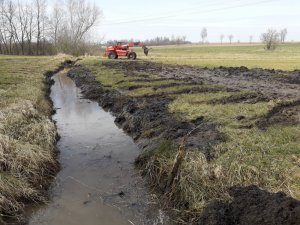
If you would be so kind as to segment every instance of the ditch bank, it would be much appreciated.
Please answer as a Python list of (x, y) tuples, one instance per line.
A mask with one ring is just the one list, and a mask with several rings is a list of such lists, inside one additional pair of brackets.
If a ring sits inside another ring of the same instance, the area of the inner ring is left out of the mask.
[[(247, 225), (251, 220), (253, 224), (267, 225), (274, 224), (297, 224), (300, 220), (299, 216), (300, 204), (298, 200), (289, 197), (282, 192), (275, 194), (267, 192), (255, 186), (241, 187), (232, 187), (224, 192), (223, 195), (228, 195), (228, 200), (221, 201), (215, 200), (206, 205), (200, 212), (190, 210), (188, 198), (182, 194), (182, 189), (178, 185), (178, 180), (182, 178), (180, 174), (180, 166), (187, 151), (192, 152), (200, 149), (208, 161), (212, 160), (215, 156), (211, 146), (221, 142), (226, 138), (217, 130), (215, 125), (201, 117), (189, 122), (184, 122), (176, 119), (176, 114), (168, 113), (168, 104), (173, 100), (171, 96), (162, 94), (150, 96), (131, 97), (120, 91), (106, 87), (96, 80), (92, 73), (83, 66), (77, 65), (70, 70), (68, 74), (82, 91), (84, 97), (98, 102), (100, 106), (109, 111), (116, 117), (115, 122), (119, 126), (132, 137), (142, 150), (141, 154), (136, 160), (136, 165), (142, 170), (142, 175), (146, 177), (152, 187), (162, 195), (162, 204), (177, 216), (176, 223), (223, 225)], [(123, 70), (128, 75), (136, 71), (143, 72), (158, 72), (152, 68), (165, 66), (150, 63), (120, 62), (113, 63), (103, 62), (107, 68), (117, 68)], [(176, 72), (175, 66), (170, 66), (163, 70), (162, 77), (167, 78), (186, 79), (196, 83), (211, 80), (198, 77), (178, 76), (181, 72)], [(267, 87), (267, 81), (264, 86), (258, 90), (264, 94), (263, 100), (275, 97)], [(233, 90), (244, 86), (238, 86), (236, 81), (228, 87)], [(293, 97), (297, 96), (293, 86), (288, 94)], [(174, 162), (170, 163), (166, 158), (176, 156)], [(211, 179), (215, 179), (217, 174), (207, 174)], [(161, 163), (161, 158), (166, 159), (165, 164)], [(280, 91), (282, 98), (286, 92)], [(184, 66), (178, 69), (188, 70)], [(170, 67), (173, 72), (166, 72)], [(235, 70), (231, 67), (228, 71)], [(221, 71), (226, 69), (220, 67)], [(260, 96), (253, 96), (260, 99)]]
[[(3, 133), (1, 132), (0, 148), (3, 152), (3, 159), (0, 163), (1, 173), (1, 186), (3, 192), (0, 195), (0, 224), (23, 224), (26, 220), (25, 212), (28, 205), (39, 203), (45, 203), (48, 199), (48, 189), (60, 167), (57, 158), (58, 151), (55, 146), (59, 138), (55, 124), (51, 117), (54, 113), (53, 104), (50, 98), (50, 89), (53, 84), (51, 76), (67, 67), (70, 67), (74, 62), (68, 60), (60, 64), (54, 71), (47, 71), (43, 74), (45, 78), (43, 82), (42, 91), (45, 95), (46, 103), (43, 103), (44, 100), (39, 100), (35, 103), (31, 101), (27, 100), (20, 104), (14, 105), (2, 113), (0, 117), (2, 123), (0, 129), (3, 128)], [(6, 185), (12, 185), (10, 188), (6, 189)], [(3, 185), (2, 182), (7, 182)]]

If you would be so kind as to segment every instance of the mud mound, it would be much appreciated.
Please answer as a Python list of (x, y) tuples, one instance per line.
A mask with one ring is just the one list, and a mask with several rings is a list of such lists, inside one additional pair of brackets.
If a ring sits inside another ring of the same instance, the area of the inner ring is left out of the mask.
[(194, 225), (251, 225), (249, 224), (258, 225), (296, 225), (300, 224), (300, 201), (294, 199), (281, 192), (277, 193), (272, 193), (262, 190), (255, 186), (250, 186), (246, 187), (235, 187), (230, 189), (229, 193), (233, 199), (230, 203), (220, 202), (215, 202), (209, 205), (204, 212), (203, 215)]
[(209, 100), (209, 104), (218, 104), (237, 103), (250, 103), (252, 104), (263, 101), (270, 101), (271, 99), (267, 97), (260, 93), (246, 93), (248, 94), (234, 95), (228, 97), (224, 97), (220, 99), (214, 99), (210, 101)]
[[(155, 89), (163, 88), (176, 87), (183, 85), (178, 83), (173, 82), (169, 82), (171, 83), (165, 84), (154, 86), (150, 84), (148, 85), (139, 84), (133, 85), (127, 87), (128, 90), (133, 90), (141, 88), (153, 87)], [(187, 84), (183, 84), (186, 85), (194, 85), (194, 83), (185, 83)], [(164, 79), (163, 79), (161, 80), (166, 80)], [(126, 87), (125, 88), (126, 90)]]
[(283, 80), (285, 80), (285, 82), (292, 84), (300, 84), (300, 70), (296, 70), (292, 72), (289, 75), (284, 77)]
[(299, 124), (300, 122), (300, 117), (299, 119), (300, 111), (300, 99), (298, 100), (288, 102), (284, 102), (274, 107), (269, 111), (265, 117), (261, 119), (257, 122), (257, 126), (262, 129), (265, 129), (272, 125), (282, 125), (280, 126), (288, 125), (292, 125)]
[[(159, 93), (155, 94), (150, 94), (150, 96), (162, 96), (167, 94), (170, 95), (175, 95), (189, 93), (203, 93), (207, 92), (214, 93), (221, 91), (236, 91), (232, 89), (217, 88), (207, 87), (203, 86), (205, 87), (198, 86), (200, 87), (185, 88), (185, 89), (169, 92), (164, 92), (163, 88)], [(158, 88), (153, 88), (154, 90), (158, 90)]]

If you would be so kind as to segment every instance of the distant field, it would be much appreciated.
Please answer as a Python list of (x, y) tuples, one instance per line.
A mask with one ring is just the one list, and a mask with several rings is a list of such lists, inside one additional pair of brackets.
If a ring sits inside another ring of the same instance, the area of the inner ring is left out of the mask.
[(213, 45), (201, 45), (197, 44), (193, 45), (166, 46), (154, 47), (150, 52), (148, 57), (144, 56), (140, 48), (135, 49), (139, 59), (146, 59), (166, 63), (174, 64), (192, 65), (204, 67), (231, 66), (245, 66), (251, 68), (259, 67), (263, 68), (289, 70), (300, 69), (300, 43), (290, 43), (281, 45), (274, 51), (265, 51), (262, 44), (251, 44)]

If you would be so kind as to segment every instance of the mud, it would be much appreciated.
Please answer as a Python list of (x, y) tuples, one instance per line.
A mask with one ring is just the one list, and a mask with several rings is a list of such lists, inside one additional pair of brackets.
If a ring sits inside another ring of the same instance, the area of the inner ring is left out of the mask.
[(300, 99), (298, 100), (288, 102), (284, 102), (276, 106), (269, 111), (266, 116), (258, 121), (257, 121), (256, 125), (262, 129), (265, 129), (272, 125), (282, 125), (280, 126), (287, 125), (293, 125), (300, 124), (300, 117), (299, 119), (300, 111)]
[(220, 104), (237, 103), (248, 103), (253, 104), (259, 102), (263, 102), (261, 101), (267, 102), (271, 100), (269, 97), (267, 97), (260, 93), (245, 93), (247, 94), (243, 94), (235, 96), (224, 97), (220, 99), (215, 99), (208, 102), (211, 104)]
[(270, 193), (260, 189), (255, 186), (250, 186), (246, 187), (233, 187), (228, 191), (233, 199), (230, 203), (222, 202), (214, 202), (210, 204), (204, 212), (203, 215), (194, 225), (247, 225), (251, 224), (256, 225), (296, 225), (300, 224), (300, 202), (287, 196), (287, 195), (281, 192), (275, 193)]
[[(128, 86), (127, 90), (134, 90), (139, 88), (143, 88), (152, 87), (156, 89), (162, 88), (166, 88), (178, 86), (182, 85), (183, 84), (173, 83), (172, 82), (167, 84), (162, 85), (158, 85), (154, 87), (152, 86), (154, 85), (136, 85)], [(196, 85), (193, 83), (186, 83), (183, 85)], [(162, 79), (159, 81), (165, 80), (167, 79)], [(144, 82), (150, 82), (148, 81), (141, 81)], [(140, 80), (139, 82), (141, 82)], [(169, 80), (170, 82), (170, 79)]]
[[(216, 129), (216, 125), (208, 122), (201, 117), (192, 122), (181, 122), (175, 119), (177, 115), (168, 113), (167, 105), (173, 100), (172, 95), (156, 94), (150, 96), (134, 97), (129, 97), (124, 93), (113, 89), (109, 90), (105, 89), (101, 85), (89, 71), (81, 66), (74, 66), (67, 75), (74, 80), (77, 86), (81, 88), (86, 98), (96, 100), (104, 109), (108, 110), (116, 117), (115, 123), (133, 138), (140, 148), (145, 150), (154, 148), (162, 140), (168, 139), (177, 143), (191, 130), (197, 128), (195, 132), (187, 140), (188, 149), (192, 151), (202, 150), (209, 161), (214, 157), (214, 152), (208, 151), (209, 147), (225, 139)], [(298, 80), (300, 75), (299, 71), (290, 72), (275, 70), (249, 69), (245, 67), (231, 68), (220, 67), (212, 69), (170, 65), (149, 62), (111, 61), (102, 64), (109, 68), (119, 69), (126, 73), (126, 76), (134, 76), (135, 72), (140, 72), (158, 75), (163, 79), (185, 80), (193, 84), (224, 84), (223, 90), (233, 91), (240, 90), (256, 91), (254, 94), (247, 94), (211, 101), (210, 104), (244, 103), (253, 103), (275, 99), (280, 99), (284, 102), (278, 108), (271, 109), (267, 116), (259, 121), (256, 125), (263, 129), (268, 126), (275, 123), (283, 125), (295, 122), (296, 116), (299, 111), (299, 93), (300, 87)], [(299, 216), (299, 201), (288, 197), (282, 193), (273, 194), (262, 190), (255, 186), (232, 188), (229, 192), (232, 198), (231, 202), (223, 202), (217, 201), (210, 204), (204, 211), (203, 215), (193, 224), (200, 225), (244, 225), (249, 224), (272, 225), (293, 225), (300, 224)], [(189, 90), (183, 90), (173, 93), (206, 92), (212, 92), (219, 89), (206, 89), (200, 86)], [(140, 82), (148, 82), (150, 76), (144, 75)], [(136, 163), (145, 163), (143, 158), (139, 157)], [(285, 117), (287, 113), (293, 116)], [(287, 118), (284, 123), (283, 118)]]
[(211, 69), (207, 68), (200, 68), (189, 66), (168, 65), (159, 63), (148, 62), (112, 61), (103, 62), (103, 65), (111, 68), (120, 69), (124, 71), (135, 71), (158, 75), (163, 78), (174, 79), (182, 79), (194, 81), (196, 83), (204, 82), (210, 84), (219, 84), (224, 85), (229, 88), (254, 91), (259, 92), (270, 98), (280, 98), (284, 99), (288, 98), (292, 99), (295, 98), (299, 98), (300, 80), (300, 70), (290, 71), (292, 72), (277, 70), (260, 69), (260, 68), (249, 69), (245, 67), (220, 67)]

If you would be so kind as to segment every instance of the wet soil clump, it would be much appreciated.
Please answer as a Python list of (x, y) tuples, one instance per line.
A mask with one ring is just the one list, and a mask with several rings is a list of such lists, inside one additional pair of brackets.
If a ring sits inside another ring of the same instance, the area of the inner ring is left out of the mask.
[(257, 126), (262, 129), (265, 129), (272, 125), (282, 125), (280, 126), (289, 125), (293, 125), (300, 124), (300, 117), (299, 119), (300, 111), (300, 99), (294, 101), (284, 102), (276, 106), (270, 110), (269, 111), (266, 116), (257, 121)]
[(265, 101), (266, 102), (270, 101), (271, 99), (267, 97), (260, 93), (248, 93), (244, 94), (238, 95), (233, 95), (228, 97), (224, 97), (220, 99), (214, 99), (208, 102), (211, 104), (220, 104), (237, 103), (248, 103), (253, 104), (259, 102)]
[(294, 199), (281, 192), (275, 193), (270, 193), (260, 189), (255, 186), (250, 186), (246, 187), (234, 187), (229, 190), (229, 194), (233, 198), (231, 202), (223, 202), (217, 201), (212, 203), (207, 207), (202, 216), (194, 225), (247, 225), (251, 224), (260, 225), (293, 225), (300, 224), (300, 201)]

